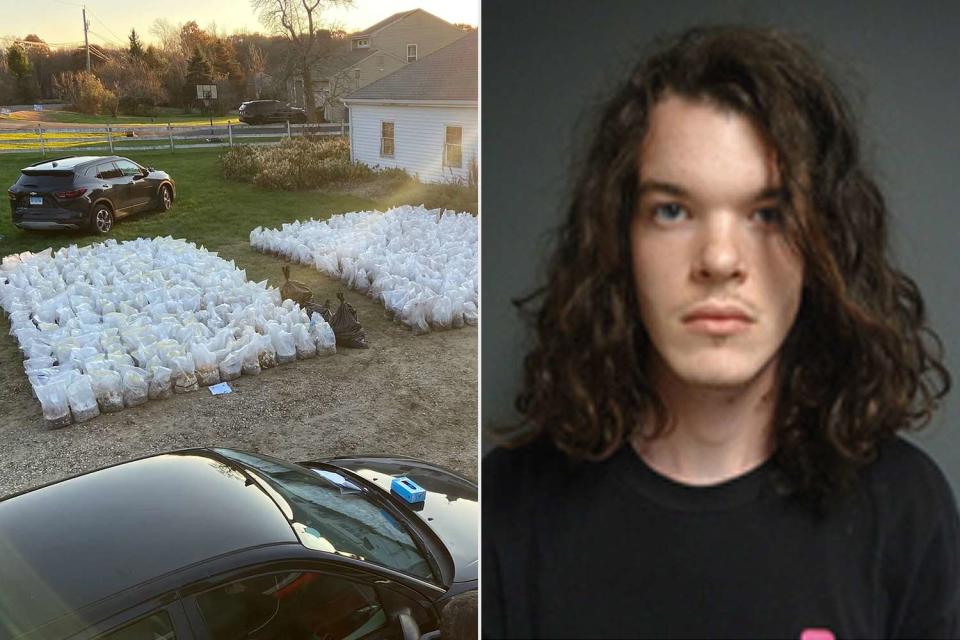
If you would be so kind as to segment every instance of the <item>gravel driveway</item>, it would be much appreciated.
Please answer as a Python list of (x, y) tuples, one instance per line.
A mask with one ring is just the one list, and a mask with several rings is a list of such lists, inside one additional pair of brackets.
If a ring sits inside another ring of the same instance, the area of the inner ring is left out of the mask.
[[(294, 462), (319, 456), (358, 453), (387, 453), (409, 455), (447, 466), (475, 480), (477, 472), (477, 326), (415, 336), (407, 329), (386, 319), (383, 306), (359, 293), (346, 290), (346, 298), (357, 309), (371, 348), (364, 350), (340, 349), (336, 355), (299, 361), (230, 382), (234, 393), (213, 397), (207, 389), (141, 405), (59, 430), (48, 430), (22, 367), (22, 358), (5, 318), (0, 318), (0, 450), (2, 454), (0, 496), (110, 464), (161, 451), (194, 446), (224, 446), (271, 454)], [(296, 277), (327, 296), (339, 286), (315, 271), (308, 276), (305, 269)]]

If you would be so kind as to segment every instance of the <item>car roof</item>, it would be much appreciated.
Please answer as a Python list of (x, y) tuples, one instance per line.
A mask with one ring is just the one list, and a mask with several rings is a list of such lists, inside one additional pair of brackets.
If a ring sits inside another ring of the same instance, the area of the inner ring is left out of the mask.
[(24, 169), (39, 170), (67, 170), (95, 163), (102, 162), (128, 159), (114, 155), (108, 156), (70, 156), (37, 162), (30, 165)]
[(74, 610), (161, 575), (219, 555), (266, 544), (298, 543), (297, 537), (277, 505), (256, 484), (225, 459), (208, 449), (192, 449), (156, 455), (109, 467), (18, 494), (0, 501), (0, 571), (4, 584), (4, 597), (0, 599), (0, 617), (24, 629), (34, 628)]

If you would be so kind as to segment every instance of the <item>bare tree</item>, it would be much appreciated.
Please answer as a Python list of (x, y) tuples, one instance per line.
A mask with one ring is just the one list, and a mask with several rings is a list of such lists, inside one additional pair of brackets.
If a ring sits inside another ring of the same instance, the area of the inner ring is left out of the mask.
[(251, 0), (251, 6), (257, 13), (262, 24), (275, 33), (283, 36), (287, 39), (295, 59), (295, 65), (303, 84), (305, 110), (311, 120), (315, 119), (315, 111), (316, 107), (313, 86), (312, 67), (321, 58), (328, 54), (334, 41), (330, 38), (330, 30), (321, 28), (327, 26), (322, 18), (322, 12), (334, 6), (349, 7), (353, 6), (353, 0)]

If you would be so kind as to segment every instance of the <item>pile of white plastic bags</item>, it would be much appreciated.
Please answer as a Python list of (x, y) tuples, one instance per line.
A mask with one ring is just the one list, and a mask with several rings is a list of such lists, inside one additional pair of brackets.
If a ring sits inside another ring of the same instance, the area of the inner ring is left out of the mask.
[(9, 316), (11, 329), (25, 358), (24, 367), (47, 424), (53, 428), (91, 419), (103, 412), (111, 412), (246, 375), (258, 375), (261, 369), (336, 351), (332, 327), (318, 314), (310, 316), (291, 300), (282, 301), (278, 289), (247, 281), (245, 271), (194, 244), (168, 237), (99, 244), (8, 256), (0, 264), (0, 306)]
[(277, 229), (256, 228), (250, 234), (250, 244), (255, 250), (279, 254), (290, 260), (309, 265), (382, 302), (395, 319), (411, 327), (414, 333), (476, 324), (478, 316), (478, 219), (470, 214), (405, 205), (382, 213), (378, 211), (354, 212), (333, 216), (327, 220), (288, 223)]

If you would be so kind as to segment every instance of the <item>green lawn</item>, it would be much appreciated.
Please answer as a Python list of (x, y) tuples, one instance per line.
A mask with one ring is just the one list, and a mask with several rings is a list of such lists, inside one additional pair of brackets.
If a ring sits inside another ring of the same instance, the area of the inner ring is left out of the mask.
[[(260, 280), (268, 277), (274, 286), (283, 281), (278, 267), (283, 263), (275, 257), (255, 252), (249, 247), (249, 232), (257, 226), (274, 227), (297, 219), (324, 218), (337, 213), (383, 207), (374, 200), (344, 193), (304, 192), (273, 192), (243, 183), (227, 182), (222, 178), (217, 157), (223, 150), (200, 149), (172, 153), (158, 151), (129, 154), (132, 160), (168, 171), (177, 183), (177, 198), (174, 208), (167, 213), (145, 212), (120, 220), (108, 236), (119, 240), (170, 235), (196, 242), (247, 269), (249, 279)], [(73, 244), (84, 245), (104, 239), (84, 232), (28, 232), (12, 226), (9, 204), (5, 209), (0, 216), (0, 256), (26, 251), (38, 251), (48, 247), (59, 248)], [(0, 156), (0, 183), (4, 191), (15, 182), (22, 167), (41, 158), (30, 155), (10, 154)]]
[[(195, 242), (246, 269), (249, 279), (257, 281), (269, 278), (271, 286), (280, 286), (282, 259), (253, 251), (249, 244), (249, 232), (258, 225), (273, 229), (293, 220), (323, 219), (338, 213), (376, 209), (383, 211), (392, 206), (405, 204), (443, 207), (476, 212), (476, 195), (470, 202), (461, 202), (463, 195), (451, 194), (449, 188), (439, 185), (406, 184), (393, 190), (380, 188), (374, 183), (355, 188), (342, 186), (335, 190), (319, 190), (294, 192), (266, 190), (247, 183), (226, 181), (222, 176), (218, 158), (226, 148), (181, 150), (173, 153), (166, 151), (149, 151), (125, 154), (134, 161), (167, 171), (176, 180), (177, 198), (173, 210), (165, 213), (145, 212), (120, 220), (108, 236), (120, 240), (169, 235)], [(9, 203), (0, 213), (0, 256), (27, 251), (39, 251), (48, 247), (56, 249), (72, 244), (85, 245), (105, 239), (86, 232), (32, 232), (18, 229), (12, 225)], [(4, 191), (18, 179), (21, 168), (43, 158), (33, 154), (0, 154), (0, 187)]]
[[(43, 122), (52, 122), (74, 124), (100, 124), (104, 125), (147, 124), (164, 124), (168, 122), (177, 124), (188, 123), (209, 123), (210, 118), (198, 113), (185, 114), (180, 110), (172, 110), (159, 113), (154, 117), (146, 116), (119, 116), (115, 118), (108, 115), (92, 115), (67, 111), (44, 111), (41, 117)], [(229, 114), (225, 116), (213, 116), (213, 124), (225, 124), (229, 121), (235, 123), (239, 122), (237, 114)]]

